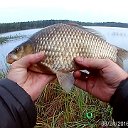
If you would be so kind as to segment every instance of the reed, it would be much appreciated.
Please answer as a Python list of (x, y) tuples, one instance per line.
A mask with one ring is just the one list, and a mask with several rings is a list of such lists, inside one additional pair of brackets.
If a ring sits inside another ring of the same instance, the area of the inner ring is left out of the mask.
[(49, 84), (43, 92), (42, 94), (36, 103), (37, 110), (38, 114), (37, 119), (37, 126), (36, 124), (35, 128), (97, 128), (101, 127), (102, 121), (112, 121), (112, 116), (111, 118), (112, 113), (112, 109), (109, 105), (105, 103), (100, 101), (91, 95), (75, 87), (69, 94), (65, 93), (61, 88), (57, 82), (51, 84)]

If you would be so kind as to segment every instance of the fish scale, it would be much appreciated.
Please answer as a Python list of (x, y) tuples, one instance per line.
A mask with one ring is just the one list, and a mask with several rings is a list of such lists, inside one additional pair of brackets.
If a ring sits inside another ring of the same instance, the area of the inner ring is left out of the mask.
[[(57, 75), (58, 79), (58, 80), (62, 86), (66, 91), (69, 91), (71, 87), (71, 84), (73, 84), (73, 78), (71, 74), (72, 71), (77, 70), (77, 68), (74, 62), (74, 58), (78, 56), (80, 56), (88, 58), (98, 58), (103, 59), (107, 58), (110, 59), (118, 64), (122, 66), (122, 60), (128, 57), (128, 53), (126, 50), (118, 48), (117, 47), (110, 44), (98, 33), (94, 30), (86, 28), (84, 28), (78, 25), (73, 25), (65, 24), (59, 23), (61, 24), (55, 24), (47, 27), (34, 34), (29, 40), (18, 46), (7, 56), (7, 63), (11, 63), (15, 61), (28, 54), (35, 53), (42, 51), (44, 52), (47, 57), (45, 60), (40, 63), (36, 64), (31, 70), (35, 71), (42, 72), (48, 73), (49, 70)], [(45, 71), (46, 68), (46, 72)]]

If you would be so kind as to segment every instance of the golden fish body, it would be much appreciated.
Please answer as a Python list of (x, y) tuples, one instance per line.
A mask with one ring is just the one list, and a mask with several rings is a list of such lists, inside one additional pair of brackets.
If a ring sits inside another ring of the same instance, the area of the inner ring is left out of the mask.
[[(75, 57), (80, 56), (90, 58), (102, 58), (100, 59), (108, 58), (117, 63), (120, 64), (119, 58), (121, 58), (120, 55), (120, 50), (122, 54), (122, 50), (123, 52), (123, 57), (126, 56), (127, 51), (118, 48), (108, 43), (98, 34), (94, 30), (77, 26), (65, 24), (55, 24), (41, 30), (32, 36), (29, 40), (15, 48), (8, 56), (6, 60), (10, 63), (21, 58), (22, 57), (28, 54), (35, 53), (42, 51), (44, 52), (47, 57), (44, 62), (41, 62), (34, 66), (33, 70), (38, 71), (44, 70), (43, 68), (47, 69), (47, 72), (50, 71), (54, 73), (60, 75), (57, 75), (60, 80), (62, 78), (64, 74), (68, 74), (69, 72), (76, 70), (76, 68), (75, 64), (73, 60)], [(59, 81), (62, 85), (64, 83), (60, 81), (64, 80), (63, 79)], [(67, 77), (64, 77), (67, 79), (68, 76), (69, 75), (66, 75)]]
[[(36, 53), (42, 51), (45, 53), (47, 57), (45, 61), (45, 62), (42, 63), (54, 71), (52, 72), (61, 71), (65, 71), (65, 72), (74, 70), (75, 66), (74, 65), (73, 58), (77, 56), (81, 56), (89, 58), (108, 58), (116, 62), (117, 54), (117, 49), (109, 44), (103, 39), (96, 35), (95, 35), (88, 30), (90, 29), (85, 29), (74, 26), (63, 24), (56, 24), (41, 30), (41, 31), (38, 32), (33, 36), (26, 42), (22, 45), (31, 45), (32, 53)], [(26, 52), (24, 53), (24, 50), (23, 53), (25, 54), (29, 54)], [(28, 50), (29, 52), (29, 47)]]

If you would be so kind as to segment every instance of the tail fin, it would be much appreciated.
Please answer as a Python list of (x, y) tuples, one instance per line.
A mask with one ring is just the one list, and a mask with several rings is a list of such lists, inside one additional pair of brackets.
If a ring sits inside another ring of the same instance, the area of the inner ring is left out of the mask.
[(126, 59), (128, 59), (128, 51), (127, 51), (124, 49), (117, 47), (117, 52), (118, 50), (117, 55), (117, 62), (119, 65), (120, 66), (123, 68), (123, 61)]

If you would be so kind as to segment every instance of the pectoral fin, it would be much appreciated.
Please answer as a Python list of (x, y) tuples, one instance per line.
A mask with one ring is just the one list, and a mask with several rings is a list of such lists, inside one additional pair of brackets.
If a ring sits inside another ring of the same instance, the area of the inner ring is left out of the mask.
[(117, 47), (117, 52), (118, 50), (117, 55), (117, 62), (120, 67), (124, 68), (123, 63), (124, 60), (128, 59), (128, 51), (127, 51), (124, 49)]
[(59, 83), (66, 92), (69, 93), (71, 89), (74, 85), (72, 84), (74, 84), (74, 80), (73, 73), (69, 72), (71, 73), (66, 73), (58, 72), (56, 75), (58, 79)]

